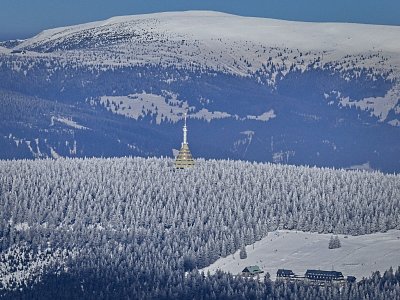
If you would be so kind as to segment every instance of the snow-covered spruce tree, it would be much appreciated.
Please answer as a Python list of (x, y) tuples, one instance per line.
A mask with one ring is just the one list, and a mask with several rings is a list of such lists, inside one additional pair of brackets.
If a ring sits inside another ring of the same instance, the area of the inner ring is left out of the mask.
[(239, 255), (240, 257), (240, 259), (246, 259), (247, 257), (247, 253), (244, 245), (242, 245), (240, 249)]
[(328, 247), (330, 249), (336, 249), (341, 247), (341, 243), (338, 236), (336, 234), (335, 236), (331, 236)]

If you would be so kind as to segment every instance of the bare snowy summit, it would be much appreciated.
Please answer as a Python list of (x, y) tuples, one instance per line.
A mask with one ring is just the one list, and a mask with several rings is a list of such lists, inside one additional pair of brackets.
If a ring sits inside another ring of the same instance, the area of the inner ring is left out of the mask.
[(189, 11), (185, 12), (171, 12), (113, 17), (106, 20), (77, 25), (46, 30), (36, 36), (21, 43), (18, 47), (27, 48), (35, 44), (39, 44), (57, 40), (85, 30), (95, 30), (86, 33), (96, 35), (105, 27), (115, 27), (115, 33), (129, 33), (129, 29), (142, 28), (151, 24), (155, 26), (146, 29), (153, 32), (164, 31), (179, 34), (179, 33), (206, 40), (213, 37), (238, 39), (284, 46), (289, 47), (301, 48), (305, 50), (342, 50), (347, 53), (363, 50), (381, 50), (396, 53), (400, 52), (400, 42), (398, 38), (400, 31), (399, 26), (373, 25), (346, 23), (318, 23), (291, 21), (273, 19), (237, 16), (224, 13), (208, 11)]
[[(265, 61), (265, 57), (258, 55), (263, 46), (296, 49), (304, 51), (312, 51), (314, 55), (323, 55), (321, 63), (339, 59), (346, 55), (375, 52), (381, 51), (387, 54), (393, 66), (399, 71), (400, 61), (399, 57), (400, 51), (400, 28), (395, 26), (388, 26), (336, 23), (314, 23), (287, 21), (271, 19), (235, 16), (224, 13), (203, 11), (190, 11), (114, 17), (106, 20), (72, 26), (46, 30), (34, 37), (22, 42), (15, 48), (51, 52), (64, 49), (82, 49), (84, 44), (85, 50), (101, 48), (108, 45), (108, 51), (117, 48), (126, 54), (136, 55), (137, 61), (160, 60), (162, 51), (151, 51), (150, 45), (165, 44), (173, 48), (168, 51), (179, 49), (183, 62), (188, 63), (210, 64), (209, 55), (217, 60), (211, 63), (213, 67), (219, 66), (231, 71), (242, 72), (248, 68), (239, 65), (234, 68), (229, 67), (235, 59), (246, 53), (253, 69), (260, 67)], [(296, 51), (293, 56), (289, 56), (285, 63), (298, 65), (300, 61), (295, 59)], [(208, 53), (207, 58), (203, 56), (206, 50), (218, 51), (214, 55)], [(312, 56), (306, 56), (301, 60), (312, 60)], [(136, 48), (146, 41), (145, 47)], [(100, 43), (102, 37), (103, 41), (106, 45)], [(109, 41), (103, 40), (108, 37)]]

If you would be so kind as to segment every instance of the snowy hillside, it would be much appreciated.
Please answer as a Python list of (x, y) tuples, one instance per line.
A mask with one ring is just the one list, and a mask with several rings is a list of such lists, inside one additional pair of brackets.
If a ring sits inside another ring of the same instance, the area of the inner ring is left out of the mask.
[[(66, 156), (122, 156), (126, 155), (165, 156), (180, 145), (183, 110), (189, 109), (190, 143), (195, 157), (242, 159), (256, 161), (343, 168), (368, 164), (373, 171), (398, 172), (400, 168), (400, 56), (400, 27), (333, 23), (309, 23), (245, 17), (206, 11), (188, 11), (117, 17), (97, 22), (47, 30), (29, 39), (0, 42), (0, 96), (2, 115), (11, 115), (6, 121), (0, 121), (0, 158), (28, 158)], [(22, 112), (33, 99), (48, 103), (35, 118)], [(24, 143), (14, 141), (37, 141), (39, 150)], [(50, 126), (57, 117), (75, 122), (60, 122)], [(59, 114), (60, 104), (67, 113)]]
[[(63, 50), (84, 50), (101, 51), (114, 49), (119, 51), (109, 54), (110, 60), (105, 60), (101, 57), (93, 58), (92, 64), (116, 63), (115, 54), (122, 60), (121, 64), (129, 64), (154, 62), (155, 63), (164, 62), (174, 64), (190, 64), (224, 69), (245, 75), (250, 70), (258, 70), (265, 61), (265, 56), (260, 54), (270, 53), (272, 57), (276, 56), (281, 57), (276, 59), (287, 65), (304, 65), (321, 55), (319, 65), (340, 59), (349, 59), (354, 55), (378, 53), (388, 56), (388, 62), (381, 61), (381, 67), (392, 66), (399, 70), (400, 62), (399, 54), (400, 43), (397, 37), (400, 30), (397, 26), (384, 26), (331, 23), (307, 23), (258, 18), (241, 17), (217, 12), (189, 11), (132, 16), (116, 17), (103, 21), (74, 26), (48, 30), (17, 45), (16, 49), (23, 49), (57, 53)], [(375, 67), (374, 61), (361, 58), (357, 66), (365, 65)], [(292, 51), (284, 56), (278, 52), (289, 49)], [(124, 55), (134, 56), (129, 60), (124, 62)], [(240, 57), (245, 57), (248, 62), (239, 62)], [(298, 54), (305, 51), (304, 56)]]
[[(341, 72), (344, 79), (348, 80), (359, 77), (361, 68), (372, 68), (371, 78), (388, 73), (387, 79), (400, 79), (400, 28), (393, 26), (384, 26), (353, 24), (321, 23), (306, 23), (257, 18), (242, 17), (214, 12), (191, 11), (191, 12), (162, 13), (145, 15), (116, 17), (103, 21), (68, 27), (47, 30), (17, 45), (16, 50), (31, 50), (28, 55), (43, 57), (43, 51), (50, 57), (72, 60), (95, 67), (115, 67), (150, 64), (160, 64), (165, 67), (170, 66), (204, 70), (209, 68), (246, 77), (257, 72), (260, 82), (275, 86), (277, 79), (297, 70), (303, 72), (311, 68), (332, 68)], [(396, 108), (400, 98), (400, 86), (396, 84), (391, 90), (381, 97), (376, 98), (354, 99), (339, 96), (341, 106), (353, 106), (369, 111), (381, 121), (385, 121), (390, 111)], [(326, 95), (336, 92), (333, 90), (325, 90)], [(397, 121), (390, 120), (392, 125), (397, 126)], [(174, 81), (173, 77), (166, 80)]]
[(232, 118), (236, 120), (255, 120), (265, 122), (276, 117), (273, 110), (268, 111), (258, 116), (249, 115), (242, 117), (224, 112), (216, 111), (211, 112), (204, 108), (196, 112), (194, 107), (189, 107), (186, 101), (181, 101), (177, 99), (177, 95), (168, 95), (169, 100), (160, 95), (141, 93), (143, 94), (133, 94), (126, 96), (104, 96), (100, 98), (100, 103), (112, 112), (126, 116), (137, 120), (144, 117), (149, 114), (155, 116), (156, 125), (167, 121), (175, 123), (182, 119), (185, 111), (189, 112), (188, 119), (198, 119), (208, 121), (227, 118)]
[(336, 249), (328, 249), (329, 241), (332, 235), (328, 234), (308, 233), (303, 232), (279, 230), (271, 233), (260, 241), (246, 247), (247, 259), (240, 259), (239, 250), (234, 254), (218, 260), (201, 271), (214, 273), (218, 269), (238, 275), (246, 266), (257, 265), (265, 272), (269, 272), (274, 281), (278, 269), (291, 269), (296, 275), (303, 276), (307, 269), (335, 270), (341, 272), (346, 276), (356, 276), (358, 280), (368, 277), (377, 270), (383, 272), (391, 267), (396, 268), (400, 261), (400, 230), (394, 230), (384, 233), (377, 233), (359, 236), (338, 235), (342, 246)]
[[(188, 287), (188, 293), (204, 279), (204, 286), (223, 286), (228, 283), (217, 284), (219, 278), (229, 278), (227, 274), (204, 278), (196, 271), (216, 262), (229, 260), (242, 246), (257, 243), (255, 249), (266, 249), (265, 255), (272, 249), (278, 250), (258, 263), (272, 269), (282, 264), (296, 268), (304, 265), (295, 264), (297, 258), (309, 264), (310, 255), (324, 246), (326, 252), (321, 253), (321, 267), (340, 259), (345, 263), (361, 263), (360, 270), (364, 272), (362, 265), (367, 254), (381, 250), (387, 257), (372, 259), (377, 262), (376, 270), (393, 263), (399, 249), (396, 233), (400, 228), (400, 176), (373, 172), (351, 171), (220, 160), (196, 160), (196, 166), (189, 170), (176, 170), (172, 159), (136, 158), (90, 159), (24, 160), (0, 161), (0, 297), (34, 299), (38, 298), (59, 299), (61, 294), (68, 299), (104, 298), (106, 294), (115, 299), (134, 294), (138, 298), (192, 299), (194, 296), (178, 297)], [(342, 248), (332, 250), (332, 259), (328, 258), (327, 239), (332, 233), (361, 236), (342, 238)], [(325, 237), (314, 233), (273, 235), (279, 229), (326, 233)], [(238, 290), (249, 288), (241, 278), (231, 278), (222, 281), (237, 285)], [(289, 252), (283, 248), (287, 240), (295, 242)], [(278, 259), (278, 253), (286, 260), (273, 263), (266, 258)], [(250, 245), (247, 262), (252, 262), (252, 251)], [(361, 261), (352, 256), (352, 248), (357, 255)], [(350, 265), (346, 270), (355, 272)], [(383, 232), (373, 237), (371, 233)]]

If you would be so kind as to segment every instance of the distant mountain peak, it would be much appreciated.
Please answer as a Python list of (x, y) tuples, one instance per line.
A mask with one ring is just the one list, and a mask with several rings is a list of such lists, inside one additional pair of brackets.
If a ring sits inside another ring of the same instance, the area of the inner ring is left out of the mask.
[[(185, 11), (114, 17), (106, 20), (46, 30), (33, 37), (17, 43), (0, 43), (0, 89), (42, 98), (46, 103), (43, 115), (21, 115), (21, 111), (34, 100), (29, 98), (22, 100), (16, 114), (14, 100), (8, 102), (9, 115), (19, 119), (12, 126), (7, 123), (2, 124), (4, 131), (0, 137), (0, 149), (11, 149), (25, 157), (33, 153), (37, 156), (54, 153), (61, 155), (161, 155), (169, 153), (176, 144), (174, 131), (184, 109), (189, 108), (194, 134), (205, 135), (201, 146), (190, 148), (197, 157), (227, 157), (275, 162), (344, 167), (370, 162), (371, 169), (400, 170), (400, 163), (397, 158), (400, 150), (399, 128), (400, 122), (400, 27), (342, 23), (311, 23), (239, 16), (210, 11)], [(72, 106), (54, 108), (53, 104), (58, 102)], [(51, 126), (51, 115), (60, 119)], [(25, 130), (35, 131), (28, 135)]]

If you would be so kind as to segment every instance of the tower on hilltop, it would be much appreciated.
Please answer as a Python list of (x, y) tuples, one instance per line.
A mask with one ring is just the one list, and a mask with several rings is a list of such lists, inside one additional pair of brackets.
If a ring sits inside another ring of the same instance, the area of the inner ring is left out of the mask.
[(185, 111), (184, 117), (183, 136), (183, 140), (182, 145), (177, 157), (176, 156), (175, 167), (178, 169), (183, 169), (193, 167), (195, 163), (193, 159), (187, 142), (187, 131), (188, 133), (186, 121), (187, 119), (187, 114)]

